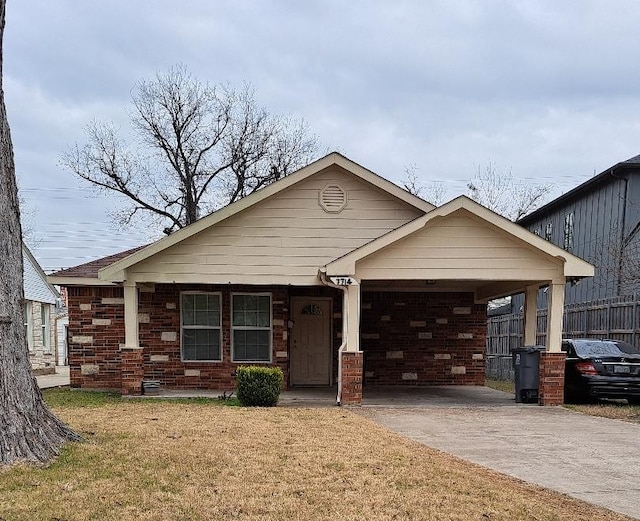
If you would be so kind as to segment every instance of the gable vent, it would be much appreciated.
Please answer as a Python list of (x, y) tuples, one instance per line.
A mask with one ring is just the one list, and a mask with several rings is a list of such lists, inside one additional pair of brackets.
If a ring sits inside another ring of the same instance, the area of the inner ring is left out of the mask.
[(320, 191), (319, 196), (319, 204), (326, 212), (337, 213), (343, 210), (347, 203), (347, 194), (338, 184), (329, 184)]

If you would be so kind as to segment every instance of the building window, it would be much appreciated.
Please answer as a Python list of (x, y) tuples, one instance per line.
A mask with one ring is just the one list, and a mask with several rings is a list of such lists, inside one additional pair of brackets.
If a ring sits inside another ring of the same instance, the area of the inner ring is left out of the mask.
[(221, 298), (219, 293), (181, 293), (181, 335), (182, 357), (183, 361), (221, 361)]
[(571, 212), (565, 215), (564, 228), (564, 243), (563, 245), (564, 249), (569, 251), (573, 249), (574, 243), (574, 212)]
[(232, 304), (232, 361), (237, 362), (271, 362), (272, 345), (271, 294), (232, 294), (231, 298)]
[(46, 353), (50, 351), (50, 341), (49, 336), (50, 332), (49, 309), (49, 305), (42, 302), (40, 308), (41, 314), (41, 323), (42, 343), (43, 349)]
[(544, 236), (545, 240), (550, 241), (552, 240), (553, 228), (553, 224), (552, 222), (548, 222), (545, 228), (545, 232)]
[(32, 301), (25, 301), (24, 306), (24, 328), (25, 340), (31, 353), (34, 349), (33, 330)]

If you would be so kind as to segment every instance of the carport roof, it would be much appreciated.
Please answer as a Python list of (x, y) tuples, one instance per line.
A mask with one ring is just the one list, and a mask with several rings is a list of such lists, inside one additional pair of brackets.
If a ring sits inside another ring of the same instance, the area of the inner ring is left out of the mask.
[(465, 196), (461, 196), (400, 227), (327, 264), (324, 269), (328, 275), (356, 275), (355, 270), (356, 263), (421, 230), (431, 223), (440, 218), (447, 217), (460, 210), (465, 210), (489, 226), (496, 228), (504, 235), (549, 258), (557, 260), (562, 264), (564, 278), (577, 279), (594, 275), (594, 268), (591, 264), (545, 240), (503, 217), (491, 211)]

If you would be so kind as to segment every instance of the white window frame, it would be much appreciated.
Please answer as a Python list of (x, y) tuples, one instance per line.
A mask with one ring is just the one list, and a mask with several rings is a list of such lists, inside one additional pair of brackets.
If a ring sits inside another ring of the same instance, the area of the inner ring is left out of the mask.
[(33, 301), (25, 300), (24, 304), (25, 324), (24, 322), (25, 332), (25, 340), (27, 344), (29, 352), (34, 353), (33, 323)]
[(49, 304), (41, 303), (41, 308), (40, 312), (41, 316), (41, 326), (42, 342), (43, 352), (50, 353), (51, 351), (50, 326), (50, 308)]
[[(221, 363), (223, 360), (223, 339), (222, 316), (222, 311), (223, 301), (221, 292), (189, 291), (180, 292), (180, 307), (179, 311), (180, 315), (180, 349), (181, 361), (184, 363)], [(183, 295), (214, 295), (218, 297), (219, 303), (219, 326), (183, 326)], [(219, 359), (185, 359), (184, 355), (183, 336), (184, 329), (216, 329), (220, 331), (219, 338), (219, 351), (220, 355)]]
[(547, 222), (545, 228), (545, 233), (544, 237), (546, 241), (551, 241), (553, 236), (553, 222)]
[[(230, 308), (231, 340), (231, 359), (233, 363), (246, 364), (271, 364), (273, 360), (273, 300), (272, 293), (268, 292), (235, 292), (230, 294)], [(235, 296), (244, 296), (269, 297), (269, 328), (254, 326), (235, 326), (233, 320), (234, 316), (234, 307), (233, 305)], [(236, 360), (235, 356), (234, 335), (234, 330), (249, 330), (264, 331), (268, 329), (269, 331), (269, 360)]]

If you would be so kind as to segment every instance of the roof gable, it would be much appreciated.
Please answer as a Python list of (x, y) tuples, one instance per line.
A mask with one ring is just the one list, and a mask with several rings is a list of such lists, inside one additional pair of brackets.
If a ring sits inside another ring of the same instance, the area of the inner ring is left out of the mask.
[(204, 231), (246, 211), (273, 196), (283, 192), (323, 172), (332, 167), (342, 169), (360, 180), (416, 209), (421, 214), (431, 211), (435, 206), (417, 197), (339, 154), (334, 152), (277, 182), (270, 185), (261, 190), (223, 208), (176, 232), (136, 252), (129, 256), (103, 268), (99, 272), (100, 279), (107, 281), (123, 280), (125, 270), (191, 238)]
[[(584, 277), (593, 275), (593, 266), (575, 256), (487, 209), (465, 196), (461, 196), (413, 221), (326, 265), (326, 272), (330, 275), (356, 275), (356, 263), (361, 263), (364, 268), (373, 264), (366, 259), (378, 255), (384, 258), (385, 254), (378, 254), (386, 248), (395, 247), (400, 248), (403, 240), (413, 236), (423, 235), (426, 243), (438, 236), (436, 232), (427, 237), (424, 230), (428, 228), (437, 228), (440, 222), (456, 214), (472, 220), (488, 231), (483, 241), (490, 246), (490, 239), (500, 236), (518, 244), (522, 250), (518, 254), (523, 259), (528, 256), (527, 252), (552, 259), (563, 265), (564, 277)], [(442, 241), (455, 242), (456, 237), (445, 235), (438, 238)], [(464, 226), (458, 226), (456, 233), (464, 232)], [(451, 260), (449, 267), (455, 270), (455, 261)], [(442, 266), (441, 273), (445, 273), (447, 266)], [(425, 249), (427, 258), (430, 253)], [(486, 247), (480, 240), (480, 246)], [(459, 243), (465, 245), (464, 240)]]
[(35, 258), (26, 245), (23, 244), (23, 282), (25, 299), (31, 301), (55, 304), (60, 295), (52, 285), (47, 282), (47, 278), (45, 274)]

